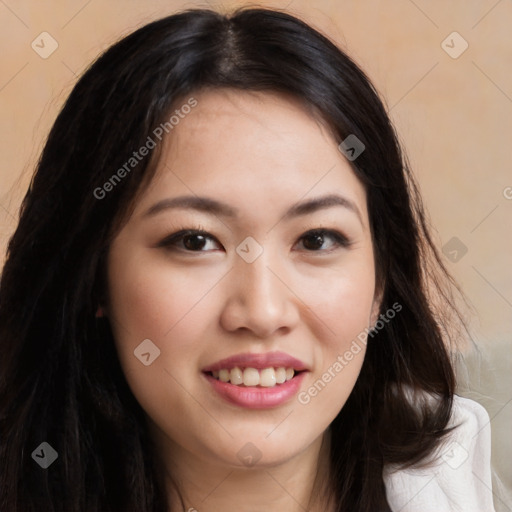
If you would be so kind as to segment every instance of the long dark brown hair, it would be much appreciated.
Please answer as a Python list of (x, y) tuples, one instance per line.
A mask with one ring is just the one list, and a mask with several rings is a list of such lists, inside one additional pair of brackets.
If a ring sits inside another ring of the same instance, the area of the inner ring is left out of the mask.
[[(428, 298), (435, 295), (439, 312), (457, 310), (442, 284), (450, 279), (431, 239), (420, 197), (383, 104), (363, 71), (331, 41), (299, 19), (281, 11), (242, 8), (228, 15), (201, 9), (188, 10), (148, 24), (118, 42), (97, 59), (78, 81), (53, 125), (22, 206), (18, 226), (11, 239), (0, 285), (0, 509), (4, 512), (127, 512), (168, 512), (166, 492), (146, 427), (143, 411), (128, 388), (117, 357), (108, 320), (97, 320), (94, 313), (104, 294), (105, 256), (112, 240), (158, 163), (159, 149), (137, 164), (103, 198), (93, 192), (104, 185), (169, 117), (178, 102), (205, 88), (232, 88), (243, 91), (281, 91), (299, 99), (328, 126), (339, 142), (352, 134), (365, 144), (365, 150), (351, 165), (366, 189), (378, 280), (383, 288), (382, 312), (399, 303), (403, 309), (369, 340), (365, 360), (354, 390), (332, 424), (330, 467), (332, 492), (338, 510), (365, 512), (389, 511), (382, 474), (384, 464), (414, 464), (431, 454), (445, 432), (450, 415), (455, 383), (447, 345), (447, 329)], [(46, 440), (58, 453), (58, 461), (45, 471), (32, 460), (32, 451)], [(414, 405), (408, 394), (413, 391), (434, 396), (436, 400)]]

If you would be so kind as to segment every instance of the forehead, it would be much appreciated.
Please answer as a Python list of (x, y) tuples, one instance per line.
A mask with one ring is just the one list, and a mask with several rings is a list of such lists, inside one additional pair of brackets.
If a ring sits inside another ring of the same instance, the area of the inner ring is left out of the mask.
[(336, 192), (343, 194), (357, 204), (362, 212), (366, 211), (365, 192), (349, 163), (339, 151), (337, 142), (324, 124), (298, 100), (288, 95), (278, 93), (237, 91), (228, 89), (218, 89), (192, 94), (198, 104), (187, 114), (182, 116), (179, 122), (166, 137), (164, 149), (154, 178), (137, 209), (148, 207), (149, 203), (168, 197), (186, 194), (193, 194), (212, 197), (242, 209), (246, 208), (255, 211), (271, 210), (279, 205), (288, 205), (305, 198)]

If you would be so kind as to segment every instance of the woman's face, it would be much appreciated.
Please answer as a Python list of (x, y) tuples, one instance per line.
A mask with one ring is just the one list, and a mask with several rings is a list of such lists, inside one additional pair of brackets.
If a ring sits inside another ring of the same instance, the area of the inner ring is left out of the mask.
[[(299, 104), (283, 95), (215, 90), (194, 95), (198, 103), (172, 127), (155, 177), (136, 205), (134, 213), (112, 243), (108, 261), (109, 300), (105, 310), (110, 319), (120, 360), (130, 387), (149, 418), (151, 424), (175, 453), (186, 453), (206, 462), (228, 466), (273, 465), (293, 458), (319, 439), (344, 405), (358, 377), (365, 353), (364, 334), (378, 314), (372, 244), (364, 189), (333, 139)], [(180, 238), (172, 235), (184, 229), (205, 231), (202, 235), (190, 233)]]

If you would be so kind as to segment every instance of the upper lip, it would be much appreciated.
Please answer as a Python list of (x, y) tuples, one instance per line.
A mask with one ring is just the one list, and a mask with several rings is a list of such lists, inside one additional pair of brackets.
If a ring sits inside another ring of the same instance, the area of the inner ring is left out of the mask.
[(272, 367), (276, 368), (279, 367), (292, 368), (297, 371), (302, 371), (308, 369), (306, 364), (300, 360), (289, 355), (283, 352), (270, 352), (266, 353), (241, 353), (218, 361), (203, 368), (202, 372), (209, 372), (218, 371), (222, 369), (231, 369), (237, 367), (261, 369)]

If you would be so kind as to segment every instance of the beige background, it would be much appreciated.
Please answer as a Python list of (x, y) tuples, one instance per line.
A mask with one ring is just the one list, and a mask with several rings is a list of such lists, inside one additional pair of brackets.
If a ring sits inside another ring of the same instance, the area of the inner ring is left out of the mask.
[[(510, 0), (461, 1), (391, 0), (385, 1), (285, 0), (257, 4), (284, 8), (302, 17), (335, 39), (364, 68), (386, 101), (423, 192), (440, 248), (455, 236), (467, 247), (467, 253), (456, 262), (447, 261), (473, 307), (472, 336), (481, 354), (468, 356), (467, 373), (470, 383), (462, 393), (483, 403), (491, 417), (493, 436), (493, 464), (504, 483), (512, 489), (512, 447), (509, 439), (512, 422), (512, 273), (509, 268), (512, 251), (512, 175), (511, 167), (512, 101), (512, 38), (512, 4)], [(225, 10), (248, 1), (202, 2), (122, 0), (32, 1), (0, 0), (0, 109), (0, 247), (2, 264), (7, 241), (15, 226), (18, 208), (46, 135), (64, 99), (85, 67), (106, 47), (142, 24), (186, 7), (213, 7)], [(44, 60), (30, 46), (42, 32), (47, 32), (59, 43), (56, 51)], [(512, 504), (496, 501), (496, 510), (512, 510)], [(466, 43), (469, 48), (454, 59), (445, 50), (458, 53)], [(461, 35), (448, 37), (454, 31)]]

